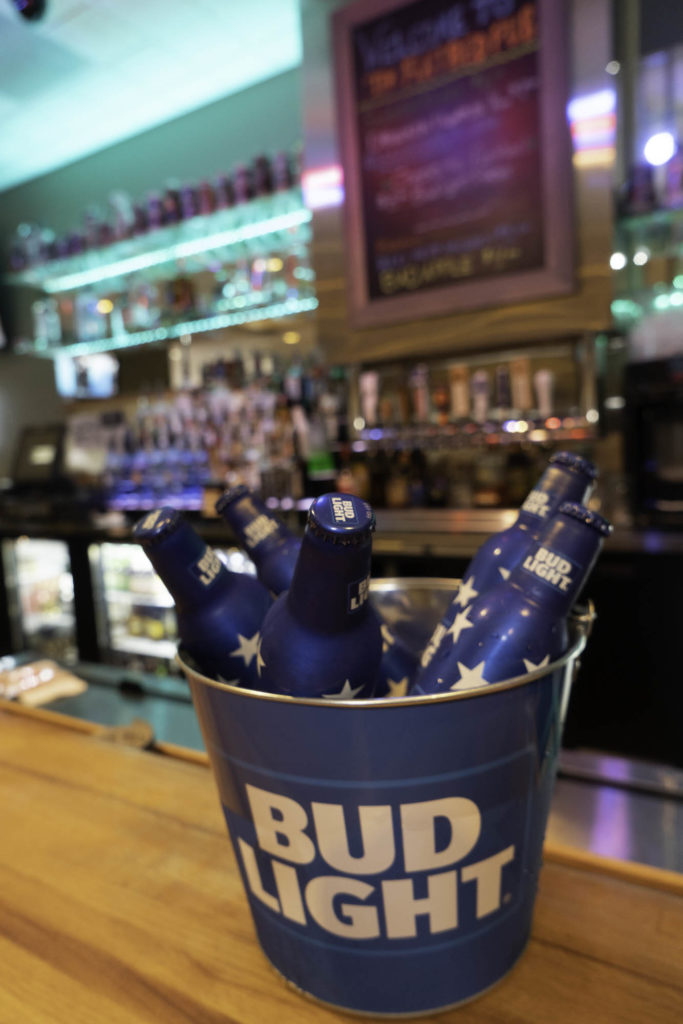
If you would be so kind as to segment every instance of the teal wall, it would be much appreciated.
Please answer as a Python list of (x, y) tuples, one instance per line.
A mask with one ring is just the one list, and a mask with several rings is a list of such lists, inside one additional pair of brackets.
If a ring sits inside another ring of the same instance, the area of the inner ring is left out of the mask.
[[(0, 194), (0, 258), (4, 269), (9, 240), (19, 222), (30, 221), (64, 232), (80, 224), (86, 206), (92, 202), (105, 204), (110, 190), (123, 189), (136, 198), (164, 186), (168, 178), (191, 182), (229, 171), (235, 163), (249, 160), (256, 155), (294, 147), (302, 141), (300, 82), (300, 69), (294, 69), (57, 170)], [(0, 478), (8, 474), (21, 427), (63, 420), (65, 407), (55, 392), (52, 362), (0, 352)], [(21, 292), (0, 287), (0, 313), (8, 333), (13, 333), (15, 325), (27, 323), (26, 311), (17, 307)]]
[(257, 155), (294, 147), (302, 138), (300, 83), (300, 72), (297, 68), (206, 106), (58, 170), (0, 194), (0, 243), (5, 253), (10, 235), (22, 220), (29, 220), (52, 228), (59, 233), (80, 225), (85, 207), (92, 202), (105, 202), (112, 189), (124, 189), (135, 198), (162, 187), (168, 179), (192, 182), (229, 171), (235, 163), (248, 160)]

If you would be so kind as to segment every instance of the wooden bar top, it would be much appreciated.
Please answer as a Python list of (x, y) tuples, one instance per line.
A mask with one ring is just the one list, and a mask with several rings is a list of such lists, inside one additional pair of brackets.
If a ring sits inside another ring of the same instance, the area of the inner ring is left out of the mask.
[[(300, 996), (275, 974), (259, 950), (211, 774), (203, 755), (169, 749), (154, 752), (111, 743), (101, 729), (60, 716), (2, 705), (0, 709), (0, 1024), (243, 1024), (333, 1022), (351, 1018)], [(678, 1024), (683, 1018), (683, 875), (620, 864), (547, 845), (531, 942), (517, 966), (491, 991), (463, 1007), (438, 1014), (434, 1019), (449, 1024)]]

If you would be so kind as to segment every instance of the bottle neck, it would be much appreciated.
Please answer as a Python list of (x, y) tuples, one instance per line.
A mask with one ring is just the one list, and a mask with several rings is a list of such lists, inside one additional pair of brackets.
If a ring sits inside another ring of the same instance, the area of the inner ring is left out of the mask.
[(522, 526), (536, 535), (565, 501), (578, 502), (584, 504), (588, 499), (592, 490), (592, 482), (583, 475), (559, 465), (549, 465), (534, 488), (530, 491), (520, 509), (515, 525)]
[(538, 544), (533, 544), (524, 558), (511, 573), (508, 583), (524, 592), (525, 596), (559, 616), (568, 615), (595, 563), (602, 545), (603, 537), (599, 532), (584, 523), (560, 514), (546, 528), (538, 539)]
[(156, 572), (171, 594), (178, 611), (183, 611), (202, 606), (210, 602), (232, 582), (232, 575), (216, 554), (188, 524), (183, 523), (172, 533), (157, 543), (145, 547), (145, 551)]
[(283, 540), (290, 538), (292, 534), (284, 524), (270, 512), (262, 502), (253, 496), (245, 495), (227, 506), (222, 513), (224, 518), (234, 530), (249, 552), (259, 554), (268, 550)]
[(291, 614), (302, 624), (315, 630), (335, 632), (351, 627), (363, 616), (366, 609), (369, 590), (371, 559), (371, 541), (356, 545), (333, 544), (307, 532), (303, 538), (292, 580), (286, 599)]

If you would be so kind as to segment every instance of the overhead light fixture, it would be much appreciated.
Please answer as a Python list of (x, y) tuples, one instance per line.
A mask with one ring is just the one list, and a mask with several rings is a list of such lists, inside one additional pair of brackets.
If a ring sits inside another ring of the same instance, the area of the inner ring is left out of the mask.
[(671, 132), (666, 131), (653, 134), (646, 142), (643, 150), (643, 154), (648, 163), (654, 166), (660, 166), (666, 163), (673, 157), (676, 152), (676, 142)]
[(11, 0), (12, 5), (23, 18), (29, 21), (36, 21), (42, 18), (45, 14), (47, 5), (46, 0)]

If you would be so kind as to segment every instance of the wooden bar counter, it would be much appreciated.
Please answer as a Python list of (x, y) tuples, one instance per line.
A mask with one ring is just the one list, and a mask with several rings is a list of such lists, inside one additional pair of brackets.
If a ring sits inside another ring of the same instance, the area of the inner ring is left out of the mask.
[[(152, 751), (114, 743), (102, 728), (55, 714), (0, 703), (0, 1024), (243, 1024), (329, 1022), (351, 1019), (296, 994), (273, 972), (258, 947), (209, 768), (203, 755), (166, 747)], [(516, 968), (490, 992), (463, 1007), (436, 1015), (435, 1020), (471, 1024), (678, 1024), (683, 1018), (683, 875), (603, 859), (547, 844), (531, 942)]]

